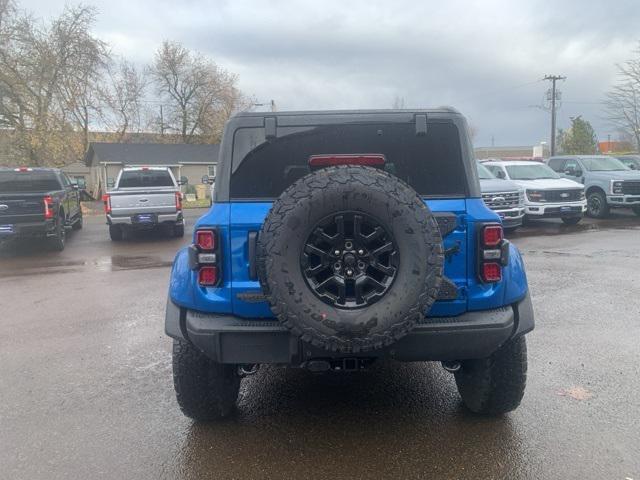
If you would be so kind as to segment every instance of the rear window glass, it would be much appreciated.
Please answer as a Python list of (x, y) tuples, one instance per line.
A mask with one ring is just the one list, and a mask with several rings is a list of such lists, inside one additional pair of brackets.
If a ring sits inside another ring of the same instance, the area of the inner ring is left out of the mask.
[(426, 136), (416, 136), (414, 124), (397, 124), (355, 124), (302, 127), (278, 127), (278, 138), (268, 142), (264, 140), (264, 128), (242, 128), (235, 131), (234, 140), (230, 195), (232, 199), (273, 199), (278, 197), (289, 185), (310, 172), (308, 162), (311, 155), (352, 154), (383, 154), (386, 159), (385, 170), (401, 178), (423, 196), (462, 196), (466, 194), (466, 178), (460, 145), (459, 133), (455, 125), (450, 123), (430, 123)]
[(12, 172), (14, 171), (4, 172), (0, 172), (0, 194), (7, 193), (33, 193), (53, 191), (63, 189), (56, 174), (52, 172)]
[(173, 187), (174, 185), (171, 177), (168, 171), (158, 170), (137, 170), (135, 171), (125, 171), (123, 172), (119, 182), (118, 188), (154, 187)]

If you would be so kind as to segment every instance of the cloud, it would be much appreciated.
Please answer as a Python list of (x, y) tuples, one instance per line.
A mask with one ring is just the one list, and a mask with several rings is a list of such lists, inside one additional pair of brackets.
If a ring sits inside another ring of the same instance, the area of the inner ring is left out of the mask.
[[(95, 32), (112, 44), (114, 51), (141, 63), (149, 62), (162, 39), (177, 40), (212, 57), (218, 64), (239, 75), (241, 89), (265, 102), (273, 98), (280, 109), (390, 108), (396, 95), (404, 98), (406, 107), (452, 104), (466, 114), (478, 130), (477, 145), (488, 145), (494, 137), (496, 144), (532, 144), (549, 138), (549, 114), (535, 106), (541, 104), (548, 84), (539, 80), (547, 73), (567, 75), (567, 80), (560, 84), (564, 101), (558, 117), (560, 127), (569, 124), (569, 116), (580, 114), (592, 122), (600, 137), (611, 133), (597, 103), (615, 78), (615, 65), (629, 57), (638, 40), (636, 0), (613, 0), (609, 2), (547, 1), (514, 2), (506, 0), (432, 2), (359, 0), (311, 2), (284, 0), (262, 1), (194, 1), (113, 0), (95, 2), (101, 12)], [(63, 9), (64, 1), (28, 0), (23, 7), (51, 16)]]

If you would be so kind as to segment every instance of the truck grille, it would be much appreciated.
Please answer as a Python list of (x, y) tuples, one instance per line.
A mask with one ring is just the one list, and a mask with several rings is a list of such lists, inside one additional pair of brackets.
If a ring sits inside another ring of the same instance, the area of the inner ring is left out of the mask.
[(517, 191), (513, 191), (507, 192), (486, 193), (482, 194), (482, 199), (489, 208), (493, 210), (499, 210), (518, 207), (521, 203), (521, 194)]
[(582, 189), (572, 189), (570, 190), (551, 190), (542, 192), (545, 200), (548, 202), (573, 202), (581, 200)]
[(623, 194), (630, 195), (640, 195), (640, 181), (624, 181), (622, 184), (622, 190)]

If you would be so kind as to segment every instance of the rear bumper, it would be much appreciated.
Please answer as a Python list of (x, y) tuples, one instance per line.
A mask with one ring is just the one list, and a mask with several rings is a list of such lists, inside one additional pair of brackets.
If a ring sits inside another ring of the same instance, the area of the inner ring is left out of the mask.
[(178, 212), (166, 214), (163, 213), (159, 214), (150, 213), (155, 216), (152, 222), (136, 223), (134, 220), (135, 215), (120, 216), (109, 214), (107, 216), (107, 223), (110, 225), (128, 225), (134, 227), (139, 227), (143, 228), (146, 226), (164, 223), (173, 223), (178, 224), (183, 222), (183, 215), (182, 211), (178, 211)]
[(54, 234), (55, 232), (55, 220), (49, 220), (38, 222), (26, 223), (6, 224), (0, 219), (0, 239), (5, 239), (11, 237), (41, 237)]
[[(169, 300), (167, 304), (165, 330), (170, 337), (190, 341), (211, 359), (221, 363), (240, 364), (265, 363), (287, 365), (299, 365), (311, 359), (324, 358), (342, 358), (351, 356), (327, 351), (302, 342), (276, 321), (270, 320), (248, 320), (233, 316), (196, 312), (179, 307)], [(494, 310), (468, 312), (456, 317), (426, 318), (407, 335), (391, 346), (377, 351), (354, 355), (360, 358), (369, 357), (388, 357), (403, 361), (430, 361), (458, 360), (488, 357), (509, 339), (526, 334), (534, 328), (534, 316), (529, 293), (518, 303)]]

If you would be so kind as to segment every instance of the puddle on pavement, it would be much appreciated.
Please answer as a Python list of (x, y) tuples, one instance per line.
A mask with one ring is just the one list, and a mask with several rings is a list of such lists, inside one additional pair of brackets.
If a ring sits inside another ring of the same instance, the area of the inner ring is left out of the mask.
[(99, 271), (110, 272), (114, 271), (133, 270), (163, 268), (171, 267), (174, 262), (151, 256), (133, 256), (118, 255), (109, 257), (101, 257), (92, 261), (80, 260), (66, 260), (52, 261), (34, 266), (27, 266), (15, 265), (11, 268), (2, 270), (2, 279), (6, 278), (67, 273), (77, 273), (82, 271), (82, 267), (89, 265), (93, 266)]
[(172, 261), (162, 260), (161, 258), (152, 256), (135, 256), (115, 255), (110, 257), (103, 257), (96, 260), (92, 263), (101, 271), (109, 271), (132, 270), (162, 268), (170, 267), (173, 263)]

